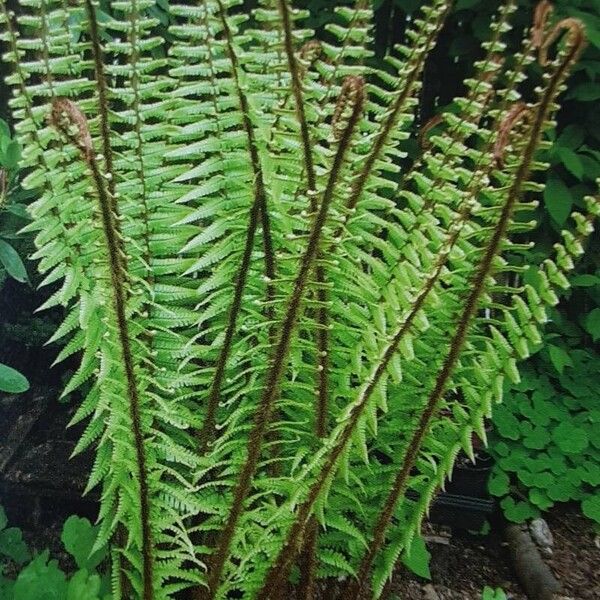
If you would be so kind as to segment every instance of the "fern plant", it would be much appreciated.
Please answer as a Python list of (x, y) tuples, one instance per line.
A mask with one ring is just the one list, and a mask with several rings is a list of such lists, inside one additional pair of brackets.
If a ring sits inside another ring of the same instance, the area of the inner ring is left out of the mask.
[[(171, 1), (168, 37), (153, 14), (154, 0), (109, 1), (21, 0), (18, 16), (0, 2), (6, 60), (13, 65), (11, 104), (28, 174), (24, 184), (45, 190), (31, 210), (38, 265), (54, 292), (43, 308), (64, 305), (66, 317), (52, 339), (66, 342), (57, 360), (79, 353), (80, 366), (63, 393), (79, 390), (82, 400), (73, 422), (89, 423), (75, 451), (96, 449), (88, 489), (102, 485), (97, 548), (110, 542), (114, 598), (282, 598), (291, 580), (303, 598), (314, 598), (317, 579), (346, 576), (340, 598), (379, 597), (400, 555), (408, 549), (437, 489), (443, 485), (461, 448), (472, 457), (472, 432), (485, 439), (484, 419), (501, 398), (504, 378), (518, 379), (516, 362), (538, 346), (546, 306), (552, 305), (599, 212), (597, 200), (588, 198), (588, 215), (575, 213), (553, 260), (546, 261), (535, 285), (520, 285), (520, 255), (530, 247), (522, 241), (540, 190), (534, 172), (546, 168), (534, 156), (557, 109), (556, 101), (585, 42), (581, 25), (573, 19), (552, 24), (550, 4), (542, 1), (520, 53), (503, 55), (515, 1), (502, 2), (456, 112), (446, 112), (421, 131), (423, 153), (408, 168), (400, 144), (414, 133), (423, 68), (451, 7), (448, 0), (432, 0), (381, 69), (371, 66), (370, 11), (362, 0), (336, 9), (328, 43), (315, 41), (287, 0), (262, 0), (250, 16), (240, 12), (238, 0)], [(544, 73), (532, 97), (525, 95), (528, 67), (539, 60)]]

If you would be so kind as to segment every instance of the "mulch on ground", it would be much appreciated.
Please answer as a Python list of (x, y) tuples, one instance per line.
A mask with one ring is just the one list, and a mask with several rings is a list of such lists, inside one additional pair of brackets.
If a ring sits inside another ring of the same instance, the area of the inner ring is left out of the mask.
[[(433, 581), (427, 582), (415, 576), (404, 568), (399, 569), (391, 586), (390, 600), (395, 596), (400, 600), (456, 600), (480, 600), (483, 587), (502, 588), (512, 600), (527, 600), (510, 566), (510, 558), (499, 532), (493, 531), (489, 536), (476, 536), (454, 533), (447, 544), (429, 543), (429, 550), (432, 556), (430, 566)], [(562, 586), (561, 596), (574, 600), (600, 600), (600, 540), (591, 522), (580, 514), (576, 505), (557, 506), (545, 516), (554, 537), (553, 555), (544, 557)]]

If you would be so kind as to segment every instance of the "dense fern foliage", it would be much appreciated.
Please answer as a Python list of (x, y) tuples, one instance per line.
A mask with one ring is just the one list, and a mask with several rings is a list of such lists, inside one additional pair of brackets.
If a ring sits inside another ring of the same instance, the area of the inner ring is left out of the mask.
[[(484, 420), (501, 399), (504, 379), (518, 380), (517, 362), (540, 344), (539, 328), (590, 232), (599, 204), (589, 198), (589, 215), (575, 214), (553, 261), (545, 261), (535, 285), (521, 285), (523, 239), (540, 191), (534, 173), (546, 166), (535, 159), (568, 73), (584, 45), (584, 32), (575, 19), (552, 24), (550, 5), (543, 1), (518, 55), (502, 56), (515, 1), (501, 4), (471, 78), (451, 111), (420, 129), (421, 157), (408, 166), (399, 145), (415, 132), (423, 67), (451, 6), (448, 0), (431, 0), (413, 23), (409, 47), (397, 47), (381, 69), (370, 66), (370, 11), (363, 2), (337, 9), (326, 40), (318, 43), (286, 0), (263, 0), (251, 16), (241, 13), (238, 0), (170, 1), (168, 34), (153, 15), (154, 0), (22, 0), (18, 18), (0, 1), (5, 57), (13, 66), (11, 104), (28, 174), (25, 184), (42, 192), (31, 208), (39, 269), (54, 292), (43, 308), (64, 305), (66, 318), (52, 339), (66, 342), (57, 360), (79, 353), (81, 365), (64, 390), (82, 397), (74, 422), (88, 422), (76, 452), (94, 447), (95, 459), (88, 487), (102, 486), (99, 544), (111, 543), (114, 598), (281, 598), (292, 580), (303, 598), (313, 598), (316, 579), (346, 575), (342, 598), (379, 597), (398, 557), (408, 549), (437, 489), (443, 485), (461, 448), (472, 457), (472, 433), (485, 439)], [(524, 83), (528, 67), (538, 61), (544, 73), (533, 95)]]

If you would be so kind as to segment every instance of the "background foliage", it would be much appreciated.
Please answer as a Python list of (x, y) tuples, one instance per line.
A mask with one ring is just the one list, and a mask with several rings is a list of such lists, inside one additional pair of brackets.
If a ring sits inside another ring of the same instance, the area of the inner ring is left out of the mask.
[[(17, 249), (20, 245), (17, 232), (20, 227), (28, 218), (23, 201), (27, 195), (18, 188), (18, 164), (20, 157), (20, 147), (17, 141), (12, 138), (8, 124), (0, 118), (0, 289), (4, 287), (6, 281), (10, 280), (20, 283), (26, 283), (29, 279), (28, 273), (22, 258)], [(10, 366), (0, 362), (0, 392), (17, 393), (26, 391), (29, 386), (27, 379), (19, 372)]]
[(76, 568), (67, 575), (59, 565), (58, 560), (50, 558), (50, 551), (46, 550), (33, 556), (22, 536), (21, 530), (15, 527), (9, 527), (3, 507), (0, 505), (0, 599), (5, 600), (111, 600), (109, 577), (97, 573), (98, 568), (107, 557), (106, 547), (93, 551), (99, 527), (93, 525), (86, 519), (75, 516), (69, 517), (65, 523), (62, 531), (61, 540), (67, 553), (71, 556)]

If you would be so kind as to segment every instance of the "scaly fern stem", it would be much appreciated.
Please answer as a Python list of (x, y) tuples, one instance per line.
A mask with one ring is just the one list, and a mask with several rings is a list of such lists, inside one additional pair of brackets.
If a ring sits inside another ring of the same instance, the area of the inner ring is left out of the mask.
[[(140, 401), (133, 354), (130, 341), (129, 325), (126, 313), (126, 273), (123, 269), (122, 256), (125, 254), (121, 236), (117, 226), (117, 215), (113, 212), (108, 183), (111, 175), (102, 173), (93, 145), (85, 116), (71, 101), (58, 99), (53, 102), (52, 113), (53, 124), (73, 143), (78, 147), (90, 171), (96, 194), (106, 246), (112, 293), (112, 299), (118, 336), (123, 363), (135, 449), (138, 474), (140, 510), (143, 600), (153, 600), (153, 546), (150, 522), (150, 508), (147, 467), (144, 437), (142, 431)], [(78, 128), (78, 134), (74, 135), (68, 128), (73, 125)]]
[[(282, 26), (284, 34), (284, 47), (290, 72), (292, 92), (294, 98), (296, 115), (300, 128), (305, 170), (307, 178), (307, 186), (308, 190), (316, 190), (316, 178), (310, 137), (308, 125), (306, 117), (302, 92), (302, 83), (297, 61), (294, 52), (293, 45), (292, 26), (289, 6), (287, 0), (278, 0), (278, 6), (282, 21)], [(317, 208), (313, 204), (310, 209), (314, 212)]]
[(150, 524), (150, 508), (146, 460), (143, 435), (141, 427), (140, 403), (134, 367), (134, 361), (130, 343), (128, 323), (126, 315), (126, 298), (121, 267), (121, 255), (119, 239), (115, 224), (116, 218), (110, 206), (109, 194), (95, 157), (88, 161), (93, 176), (101, 211), (106, 243), (109, 256), (114, 307), (123, 359), (136, 452), (140, 492), (140, 510), (142, 537), (143, 600), (153, 600), (153, 548)]
[(325, 273), (325, 269), (322, 265), (318, 265), (316, 269), (316, 282), (321, 285), (317, 291), (317, 299), (319, 306), (317, 313), (317, 317), (318, 329), (316, 333), (317, 338), (318, 368), (317, 407), (315, 421), (315, 433), (317, 437), (322, 438), (326, 436), (327, 432), (328, 401), (329, 389), (329, 312), (327, 308), (328, 296), (327, 290), (323, 284), (326, 280)]
[(232, 42), (232, 34), (222, 2), (218, 0), (219, 14), (224, 31), (228, 55), (232, 68), (233, 77), (242, 115), (243, 125), (248, 141), (248, 148), (254, 179), (254, 199), (250, 212), (244, 249), (235, 284), (233, 301), (230, 310), (224, 339), (215, 369), (215, 373), (212, 380), (204, 422), (198, 436), (200, 452), (204, 453), (214, 437), (215, 431), (217, 410), (227, 363), (237, 326), (244, 291), (248, 275), (255, 237), (259, 222), (262, 226), (265, 267), (265, 273), (267, 280), (267, 300), (266, 317), (269, 322), (273, 321), (272, 300), (274, 296), (273, 282), (276, 276), (275, 262), (263, 173), (257, 148), (253, 127), (249, 115), (250, 109), (247, 97), (239, 82), (238, 71), (240, 67)]
[[(115, 216), (114, 223), (115, 231), (120, 238), (121, 228), (119, 220), (119, 208), (116, 199), (116, 179), (114, 175), (112, 146), (110, 138), (110, 132), (108, 90), (104, 65), (104, 55), (101, 44), (96, 11), (92, 0), (85, 0), (85, 7), (88, 18), (89, 32), (92, 48), (95, 76), (98, 93), (98, 107), (102, 145), (106, 171), (109, 175), (108, 182), (108, 195), (107, 199), (110, 204), (111, 213)], [(117, 252), (115, 259), (119, 263), (119, 268), (124, 274), (127, 270), (127, 260), (125, 252)], [(119, 547), (124, 547), (123, 543), (126, 537), (123, 527), (119, 525), (115, 540)], [(130, 591), (130, 585), (121, 567), (121, 589)], [(134, 73), (133, 79), (137, 78)]]
[[(304, 163), (303, 170), (307, 179), (307, 190), (309, 201), (309, 207), (311, 214), (315, 214), (318, 208), (317, 203), (316, 188), (317, 182), (308, 123), (304, 103), (301, 72), (294, 51), (290, 10), (287, 0), (278, 0), (278, 4), (283, 34), (283, 44), (291, 79), (291, 90), (296, 118), (299, 124)], [(316, 409), (316, 422), (322, 421), (326, 417), (321, 413), (327, 406), (328, 373), (326, 356), (329, 335), (326, 330), (318, 338), (318, 350), (316, 360), (317, 364), (318, 380), (316, 387), (317, 404)], [(325, 279), (325, 270), (318, 266), (315, 274), (317, 284), (319, 288), (318, 298), (320, 302), (325, 293), (322, 289)], [(327, 307), (322, 301), (317, 310), (316, 320), (318, 324), (328, 321)], [(317, 264), (320, 257), (320, 251), (317, 251)], [(299, 187), (297, 194), (301, 192)], [(309, 561), (312, 565), (315, 561)]]
[(306, 249), (301, 261), (281, 327), (279, 340), (273, 351), (270, 367), (267, 373), (264, 389), (255, 415), (253, 427), (248, 440), (247, 456), (235, 486), (233, 503), (225, 525), (222, 531), (219, 543), (212, 556), (208, 580), (208, 590), (199, 590), (199, 597), (214, 600), (238, 521), (244, 509), (244, 502), (249, 492), (260, 455), (265, 434), (286, 366), (289, 349), (297, 321), (309, 274), (312, 269), (335, 189), (353, 133), (362, 109), (363, 96), (358, 97), (351, 116), (340, 140), (320, 206), (314, 220)]
[(43, 45), (42, 56), (47, 76), (48, 88), (54, 98), (55, 95), (53, 80), (53, 75), (51, 67), (50, 69), (48, 44), (47, 40), (48, 32), (47, 11), (46, 2), (42, 1), (40, 4), (41, 19), (43, 24), (41, 30), (41, 37)]
[(317, 566), (317, 553), (319, 526), (317, 519), (313, 516), (307, 526), (307, 534), (306, 532), (304, 547), (299, 560), (300, 577), (297, 594), (301, 600), (314, 600), (315, 594), (315, 582)]
[(372, 565), (375, 558), (385, 541), (385, 535), (393, 515), (398, 499), (405, 490), (410, 473), (416, 462), (420, 448), (434, 416), (460, 354), (481, 296), (485, 288), (485, 282), (493, 267), (493, 261), (500, 250), (502, 241), (505, 237), (515, 204), (519, 199), (523, 185), (529, 175), (532, 161), (553, 101), (570, 66), (576, 59), (582, 48), (582, 43), (574, 43), (552, 78), (540, 101), (527, 145), (513, 183), (509, 191), (500, 217), (473, 279), (470, 292), (467, 298), (447, 355), (439, 372), (416, 429), (409, 443), (401, 468), (396, 477), (389, 495), (379, 516), (374, 531), (374, 536), (360, 565), (356, 578), (349, 583), (342, 597), (349, 600), (357, 600), (363, 597)]
[[(315, 433), (318, 438), (325, 437), (327, 429), (329, 382), (329, 312), (327, 307), (328, 295), (325, 287), (326, 271), (323, 265), (317, 264), (315, 278), (318, 286), (317, 295), (318, 306), (316, 312), (317, 333), (316, 331), (317, 368), (315, 426)], [(317, 209), (315, 200), (316, 180), (309, 133), (303, 102), (301, 80), (297, 62), (294, 54), (289, 7), (286, 0), (278, 0), (284, 33), (284, 44), (291, 76), (296, 115), (299, 123), (304, 157), (304, 170), (307, 175), (311, 213)], [(316, 554), (318, 539), (318, 522), (313, 518), (310, 527), (310, 531), (301, 561), (300, 597), (310, 600), (314, 597), (314, 580), (317, 563)], [(322, 253), (318, 252), (317, 263)], [(329, 94), (333, 78), (330, 82)]]
[[(92, 0), (85, 0), (85, 6), (88, 18), (90, 40), (92, 44), (92, 50), (98, 94), (98, 109), (100, 121), (100, 132), (101, 136), (103, 153), (105, 161), (105, 171), (113, 176), (108, 180), (108, 187), (110, 194), (109, 200), (112, 210), (115, 215), (119, 214), (116, 200), (115, 191), (116, 181), (114, 177), (113, 158), (112, 147), (110, 137), (109, 105), (108, 96), (108, 87), (106, 81), (103, 52), (100, 40), (96, 11)], [(120, 232), (120, 226), (117, 219), (116, 224)]]
[[(291, 78), (291, 84), (295, 105), (296, 117), (299, 123), (304, 159), (304, 170), (306, 174), (311, 214), (317, 211), (316, 194), (316, 178), (309, 130), (305, 112), (300, 73), (294, 52), (291, 21), (287, 0), (278, 0), (284, 35), (284, 46)], [(326, 272), (322, 265), (317, 264), (315, 277), (318, 289), (316, 293), (319, 305), (316, 311), (317, 335), (317, 376), (316, 389), (315, 432), (318, 438), (325, 436), (328, 404), (329, 372), (329, 332), (328, 328), (329, 318), (327, 304), (327, 292), (325, 288)], [(301, 596), (308, 600), (313, 597), (314, 575), (316, 564), (316, 550), (318, 535), (318, 523), (314, 521), (309, 543), (305, 546), (303, 565), (301, 572)], [(317, 254), (317, 263), (321, 254), (320, 250)]]
[[(315, 384), (316, 407), (315, 414), (315, 433), (318, 438), (323, 438), (327, 432), (327, 424), (330, 368), (329, 359), (330, 334), (329, 327), (328, 295), (326, 287), (327, 276), (325, 267), (319, 261), (323, 252), (319, 251), (317, 257), (317, 266), (315, 270), (315, 278), (317, 286), (316, 299), (318, 304), (315, 317), (317, 326), (316, 337), (316, 346), (317, 380)], [(291, 25), (288, 5), (285, 0), (279, 0), (279, 4), (285, 37), (285, 48), (292, 80), (292, 89), (295, 99), (296, 116), (299, 121), (305, 162), (304, 169), (307, 174), (309, 192), (315, 190), (316, 180), (310, 140), (302, 96), (301, 82), (297, 62), (293, 53)], [(301, 559), (300, 597), (310, 600), (314, 597), (315, 574), (317, 566), (316, 552), (318, 543), (318, 522), (314, 518), (310, 525), (310, 532)], [(315, 196), (312, 192), (310, 197), (312, 213), (316, 210)], [(331, 78), (326, 97), (330, 94), (335, 79)]]
[[(260, 592), (257, 596), (257, 600), (270, 600), (278, 598), (282, 585), (287, 579), (295, 557), (306, 533), (307, 523), (310, 522), (311, 511), (325, 485), (334, 474), (337, 462), (347, 447), (369, 401), (388, 365), (405, 335), (409, 332), (415, 319), (433, 288), (446, 262), (447, 255), (439, 256), (433, 272), (417, 297), (411, 310), (385, 350), (373, 374), (352, 411), (349, 419), (342, 431), (338, 440), (330, 452), (315, 483), (311, 486), (307, 498), (296, 511), (296, 518), (289, 532), (283, 547), (274, 563), (270, 568)], [(449, 247), (458, 235), (457, 230), (450, 240)]]

